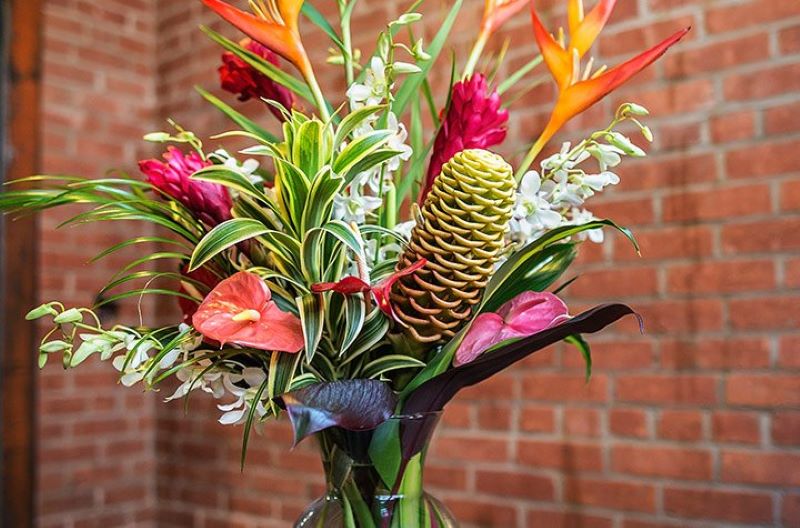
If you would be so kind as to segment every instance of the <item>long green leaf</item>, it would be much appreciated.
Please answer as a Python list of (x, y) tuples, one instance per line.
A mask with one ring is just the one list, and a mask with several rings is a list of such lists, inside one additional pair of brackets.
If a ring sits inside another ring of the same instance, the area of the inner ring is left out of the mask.
[(421, 72), (409, 76), (398, 91), (392, 106), (394, 113), (399, 116), (402, 116), (407, 106), (412, 99), (418, 97), (420, 87), (429, 74), (430, 71), (436, 61), (446, 42), (462, 5), (463, 0), (456, 0), (453, 4), (448, 14), (442, 23), (438, 32), (426, 50), (430, 57), (421, 67)]
[(320, 343), (322, 337), (324, 326), (324, 303), (322, 295), (312, 294), (308, 294), (296, 299), (304, 334), (306, 357), (307, 362), (310, 363), (314, 358)]
[(268, 233), (269, 229), (261, 223), (255, 220), (243, 218), (235, 218), (218, 225), (199, 242), (192, 255), (190, 263), (190, 272), (197, 269), (223, 251), (243, 241)]
[(391, 354), (376, 359), (364, 366), (359, 375), (359, 377), (370, 379), (378, 378), (384, 374), (391, 371), (413, 368), (423, 368), (426, 364), (418, 359), (409, 356), (398, 354)]
[(244, 130), (257, 136), (263, 141), (274, 143), (279, 141), (278, 138), (245, 116), (234, 109), (212, 94), (198, 86), (194, 88), (199, 94), (223, 113), (232, 121)]

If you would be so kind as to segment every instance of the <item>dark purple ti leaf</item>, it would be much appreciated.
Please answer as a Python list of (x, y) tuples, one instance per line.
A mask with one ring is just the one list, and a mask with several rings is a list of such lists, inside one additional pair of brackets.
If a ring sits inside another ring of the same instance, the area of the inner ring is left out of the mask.
[(362, 431), (374, 429), (393, 415), (397, 401), (396, 395), (386, 383), (376, 380), (359, 379), (315, 384), (277, 397), (276, 402), (286, 410), (293, 428), (295, 445), (310, 435), (332, 427), (339, 427), (351, 431)]
[[(446, 371), (424, 382), (409, 395), (403, 407), (403, 413), (407, 415), (440, 411), (463, 388), (479, 383), (529, 355), (570, 336), (597, 332), (626, 315), (637, 315), (630, 307), (620, 304), (611, 304), (597, 307), (583, 313), (561, 324), (528, 337), (500, 346), (484, 354), (472, 362)], [(404, 451), (408, 449), (414, 452), (414, 448), (404, 445)]]

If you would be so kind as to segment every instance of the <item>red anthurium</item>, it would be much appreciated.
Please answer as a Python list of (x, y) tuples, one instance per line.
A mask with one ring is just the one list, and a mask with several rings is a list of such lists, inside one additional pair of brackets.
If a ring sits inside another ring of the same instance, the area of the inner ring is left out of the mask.
[(568, 44), (563, 37), (558, 40), (543, 26), (532, 1), (531, 7), (534, 35), (543, 57), (559, 89), (558, 98), (549, 122), (521, 165), (518, 176), (524, 174), (547, 143), (564, 124), (599, 101), (655, 61), (688, 32), (689, 27), (677, 32), (667, 39), (623, 64), (608, 70), (602, 68), (593, 73), (582, 69), (580, 60), (588, 51), (599, 35), (610, 15), (617, 0), (600, 0), (592, 11), (584, 17), (582, 0), (570, 0), (568, 12), (571, 37)]
[(262, 350), (296, 353), (304, 347), (304, 338), (300, 319), (295, 315), (281, 311), (271, 297), (271, 293), (265, 282), (256, 274), (248, 272), (239, 272), (231, 277), (220, 282), (209, 294), (192, 317), (192, 322), (195, 329), (205, 337), (223, 344), (230, 343)]
[(427, 264), (427, 259), (421, 259), (409, 267), (394, 273), (374, 286), (371, 286), (360, 278), (352, 276), (348, 276), (335, 283), (324, 283), (314, 284), (311, 288), (313, 292), (318, 293), (333, 291), (345, 295), (352, 295), (356, 293), (363, 293), (370, 292), (373, 296), (380, 310), (395, 321), (400, 322), (396, 316), (390, 301), (390, 293), (395, 283), (402, 277), (412, 274), (421, 269)]
[(458, 366), (470, 363), (491, 347), (505, 340), (530, 336), (547, 329), (569, 318), (568, 309), (565, 303), (552, 293), (526, 291), (501, 306), (496, 313), (485, 313), (478, 315), (472, 323), (456, 353), (453, 365)]

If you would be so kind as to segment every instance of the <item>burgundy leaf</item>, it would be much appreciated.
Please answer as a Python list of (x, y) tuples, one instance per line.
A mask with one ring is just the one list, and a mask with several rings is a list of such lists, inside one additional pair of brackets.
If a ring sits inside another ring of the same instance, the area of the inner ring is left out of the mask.
[(440, 411), (461, 389), (481, 382), (518, 361), (550, 345), (560, 341), (572, 335), (597, 332), (626, 315), (638, 315), (628, 306), (621, 304), (612, 304), (596, 307), (563, 323), (533, 335), (505, 345), (484, 354), (473, 362), (451, 369), (425, 382), (410, 394), (404, 405), (403, 413), (409, 415), (420, 413)]
[(316, 384), (288, 393), (276, 398), (276, 402), (286, 410), (293, 427), (295, 445), (310, 435), (332, 427), (339, 427), (351, 431), (361, 431), (372, 430), (393, 416), (397, 400), (396, 396), (387, 383), (376, 380), (357, 379)]

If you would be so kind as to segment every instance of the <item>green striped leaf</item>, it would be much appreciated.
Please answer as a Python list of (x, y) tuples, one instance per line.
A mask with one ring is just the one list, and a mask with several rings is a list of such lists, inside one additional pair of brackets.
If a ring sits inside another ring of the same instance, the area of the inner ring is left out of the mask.
[(199, 242), (192, 255), (190, 262), (190, 271), (196, 270), (223, 251), (234, 246), (239, 243), (255, 237), (267, 234), (270, 230), (260, 222), (245, 218), (235, 218), (218, 225)]
[(306, 360), (309, 364), (314, 359), (322, 337), (324, 322), (324, 303), (322, 295), (311, 294), (307, 294), (296, 299), (304, 335)]
[(425, 368), (425, 362), (409, 356), (398, 354), (394, 354), (381, 357), (365, 365), (358, 376), (369, 379), (379, 378), (388, 372), (405, 369), (414, 368)]

